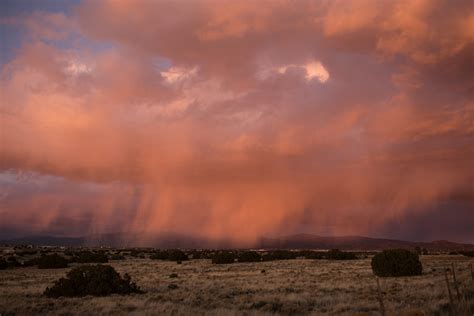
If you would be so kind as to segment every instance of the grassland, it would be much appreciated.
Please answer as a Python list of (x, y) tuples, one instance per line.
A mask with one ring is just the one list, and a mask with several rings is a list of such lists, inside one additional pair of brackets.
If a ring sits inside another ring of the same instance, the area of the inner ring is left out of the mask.
[[(13, 314), (18, 315), (48, 314), (55, 315), (88, 315), (97, 314), (120, 315), (124, 314), (141, 315), (269, 315), (274, 314), (291, 315), (380, 315), (380, 307), (377, 295), (376, 280), (370, 267), (370, 258), (357, 260), (339, 261), (299, 259), (252, 263), (237, 263), (225, 265), (213, 265), (209, 259), (188, 260), (181, 263), (128, 257), (124, 260), (108, 262), (121, 274), (127, 273), (147, 293), (125, 296), (66, 298), (53, 299), (42, 296), (44, 290), (72, 268), (42, 270), (32, 267), (4, 270), (0, 271), (0, 312), (2, 316)], [(474, 286), (469, 265), (474, 263), (474, 258), (457, 255), (431, 255), (421, 257), (424, 271), (422, 276), (380, 279), (384, 305), (388, 315), (449, 315), (450, 308), (444, 270), (455, 264), (464, 310), (458, 310), (458, 314), (470, 315), (474, 309)], [(451, 286), (455, 302), (457, 298), (456, 290)], [(179, 277), (169, 278), (171, 273), (176, 273)]]

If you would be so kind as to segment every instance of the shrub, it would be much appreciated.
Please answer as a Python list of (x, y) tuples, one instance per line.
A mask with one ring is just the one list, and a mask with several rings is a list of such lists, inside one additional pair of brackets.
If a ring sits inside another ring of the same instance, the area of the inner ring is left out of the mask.
[(262, 257), (261, 256), (258, 252), (254, 251), (244, 251), (238, 255), (238, 261), (241, 262), (258, 262), (262, 261)]
[(13, 256), (11, 256), (6, 259), (8, 260), (2, 260), (6, 262), (3, 264), (6, 264), (7, 268), (11, 268), (20, 267), (24, 266), (17, 260), (17, 257)]
[(464, 256), (470, 257), (474, 257), (474, 251), (461, 251), (460, 254), (462, 254)]
[(296, 259), (298, 253), (287, 250), (275, 250), (269, 252), (263, 256), (263, 260), (265, 261), (280, 260), (285, 260)]
[(167, 260), (168, 257), (166, 252), (158, 250), (150, 256), (150, 259), (157, 260)]
[[(17, 250), (15, 250), (15, 254), (19, 256), (27, 256), (36, 255), (38, 251), (25, 249), (24, 248), (20, 248)], [(15, 249), (17, 249), (16, 246)]]
[(84, 263), (107, 263), (108, 259), (106, 255), (102, 252), (82, 251), (83, 252), (76, 253), (74, 257), (72, 259), (71, 257), (71, 262)]
[(337, 249), (331, 249), (333, 250), (329, 250), (325, 255), (325, 258), (329, 260), (352, 260), (357, 259), (357, 257), (354, 253), (350, 252), (344, 252)]
[(150, 256), (150, 258), (155, 260), (159, 260), (180, 261), (185, 261), (190, 259), (188, 257), (183, 251), (179, 250), (161, 250), (154, 252), (154, 254)]
[(212, 258), (212, 263), (215, 264), (230, 264), (235, 262), (236, 257), (234, 253), (227, 251), (223, 251), (221, 252), (215, 253), (213, 257)]
[(303, 250), (298, 252), (298, 257), (303, 257), (306, 259), (323, 259), (325, 254), (325, 252), (320, 251), (304, 250)]
[(191, 250), (193, 251), (188, 251), (188, 256), (189, 254), (192, 258), (193, 259), (212, 259), (213, 253), (209, 250)]
[(30, 259), (23, 262), (23, 266), (26, 267), (34, 266), (38, 264), (38, 259), (40, 258), (32, 258), (34, 259)]
[(111, 260), (125, 260), (125, 257), (123, 255), (119, 254), (112, 254), (110, 257)]
[(173, 273), (168, 276), (171, 278), (177, 278), (178, 276), (178, 274), (174, 273)]
[(34, 260), (33, 264), (37, 264), (39, 269), (49, 269), (64, 268), (68, 267), (68, 261), (63, 257), (57, 254), (52, 254), (50, 255), (43, 255), (35, 260), (36, 259), (32, 259)]
[(130, 256), (137, 258), (144, 259), (145, 257), (145, 253), (141, 250), (134, 249), (130, 252)]
[(381, 277), (389, 277), (408, 276), (421, 275), (422, 271), (422, 266), (418, 254), (404, 249), (389, 249), (391, 250), (386, 250), (374, 256), (371, 263), (374, 274)]
[(423, 254), (422, 253), (422, 251), (421, 247), (417, 246), (415, 248), (415, 252), (419, 255)]
[(0, 258), (0, 270), (6, 270), (8, 268), (8, 264), (7, 262), (4, 258)]
[(168, 250), (167, 253), (168, 253), (167, 257), (168, 259), (166, 260), (175, 261), (184, 261), (188, 260), (188, 257), (183, 251), (179, 250)]
[(67, 274), (66, 278), (61, 278), (50, 288), (48, 287), (43, 293), (48, 297), (79, 297), (88, 295), (99, 296), (106, 296), (112, 294), (120, 294), (143, 293), (135, 283), (131, 282), (130, 278), (126, 273), (123, 279), (112, 266), (98, 264), (100, 265), (86, 266), (82, 266), (74, 268)]
[(130, 252), (130, 256), (134, 257), (138, 257), (139, 253), (139, 251), (135, 250), (131, 250)]

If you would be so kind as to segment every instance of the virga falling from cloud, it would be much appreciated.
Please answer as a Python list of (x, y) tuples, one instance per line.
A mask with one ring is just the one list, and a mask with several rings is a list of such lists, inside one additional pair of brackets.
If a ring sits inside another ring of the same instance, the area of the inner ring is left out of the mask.
[[(76, 234), (107, 231), (172, 231), (214, 238), (232, 237), (237, 242), (250, 242), (265, 234), (275, 235), (303, 231), (325, 234), (397, 235), (393, 222), (402, 224), (414, 217), (431, 218), (433, 210), (456, 201), (455, 207), (444, 207), (440, 218), (459, 215), (459, 223), (474, 223), (468, 211), (473, 209), (473, 94), (474, 10), (472, 1), (383, 1), (302, 1), (297, 3), (277, 0), (260, 5), (246, 0), (233, 3), (214, 1), (168, 2), (84, 1), (69, 14), (37, 12), (7, 20), (27, 30), (22, 47), (2, 70), (1, 140), (0, 153), (4, 192), (0, 198), (1, 228), (60, 232), (61, 223)], [(468, 229), (452, 229), (424, 236), (425, 227), (417, 227), (409, 238), (450, 238), (473, 241)], [(11, 180), (11, 173), (29, 171), (41, 180), (39, 185)]]

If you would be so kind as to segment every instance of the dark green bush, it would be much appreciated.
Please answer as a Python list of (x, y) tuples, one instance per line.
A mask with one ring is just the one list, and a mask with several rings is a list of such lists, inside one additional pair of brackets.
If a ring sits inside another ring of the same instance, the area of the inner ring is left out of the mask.
[(188, 257), (183, 251), (179, 250), (159, 250), (150, 256), (151, 259), (158, 260), (181, 261), (185, 261), (188, 260)]
[(303, 257), (306, 259), (323, 259), (326, 252), (318, 251), (306, 250), (302, 250), (298, 252), (297, 256), (299, 257)]
[(164, 251), (159, 250), (155, 252), (150, 256), (150, 259), (157, 260), (167, 260), (168, 256), (166, 252)]
[(188, 260), (188, 257), (183, 251), (179, 250), (168, 250), (168, 260), (173, 261), (184, 261)]
[(86, 251), (82, 251), (77, 253), (72, 257), (70, 261), (72, 262), (83, 263), (107, 263), (108, 259), (104, 252), (100, 252)]
[(415, 252), (419, 255), (423, 254), (422, 253), (422, 251), (421, 247), (417, 246), (415, 248)]
[(227, 251), (222, 251), (214, 254), (214, 255), (212, 258), (212, 263), (215, 264), (230, 264), (235, 262), (236, 256), (233, 252)]
[(208, 250), (191, 250), (186, 253), (192, 257), (192, 259), (212, 259), (213, 253), (212, 251)]
[(391, 250), (386, 250), (374, 256), (371, 263), (374, 274), (381, 277), (390, 277), (407, 276), (422, 275), (422, 266), (417, 253), (402, 249), (389, 249)]
[(20, 267), (24, 266), (17, 260), (17, 257), (13, 256), (11, 256), (6, 259), (8, 260), (5, 260), (7, 267), (8, 268), (13, 268)]
[(350, 252), (344, 252), (337, 249), (331, 249), (333, 250), (329, 250), (325, 255), (325, 259), (332, 260), (352, 260), (357, 259), (357, 257), (354, 253)]
[(135, 283), (131, 282), (130, 278), (126, 273), (123, 279), (112, 266), (98, 264), (100, 265), (86, 266), (82, 266), (74, 268), (67, 274), (66, 278), (61, 278), (50, 288), (48, 287), (43, 293), (48, 297), (79, 297), (88, 295), (99, 296), (106, 296), (112, 294), (120, 294), (143, 293)]
[(137, 258), (139, 258), (144, 259), (145, 257), (145, 251), (141, 249), (134, 249), (130, 252), (130, 256)]
[(23, 256), (28, 256), (35, 255), (39, 252), (35, 250), (27, 250), (23, 249), (19, 251), (16, 251), (17, 254)]
[(68, 267), (68, 261), (63, 257), (57, 254), (52, 254), (50, 255), (43, 255), (35, 260), (35, 262), (39, 269), (49, 269), (64, 268)]
[(241, 262), (258, 262), (262, 261), (262, 257), (261, 256), (258, 252), (254, 251), (244, 251), (238, 254), (238, 261)]
[(460, 254), (462, 254), (464, 256), (470, 257), (474, 257), (474, 251), (461, 251)]
[(110, 259), (113, 260), (125, 260), (125, 256), (124, 256), (120, 254), (112, 254), (111, 256), (110, 254)]
[(298, 253), (296, 252), (291, 251), (287, 250), (273, 250), (275, 251), (270, 251), (266, 254), (263, 256), (263, 260), (266, 261), (281, 260), (285, 260), (296, 259)]
[(4, 258), (0, 258), (0, 270), (6, 270), (8, 268), (8, 264), (7, 262)]

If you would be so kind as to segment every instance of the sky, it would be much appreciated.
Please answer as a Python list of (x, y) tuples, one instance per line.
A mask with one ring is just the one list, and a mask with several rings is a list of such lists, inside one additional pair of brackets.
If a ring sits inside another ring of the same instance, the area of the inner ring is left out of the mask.
[(113, 232), (155, 233), (170, 232), (212, 239), (229, 238), (237, 244), (250, 244), (262, 236), (308, 233), (327, 236), (358, 235), (425, 241), (445, 239), (474, 244), (474, 4), (473, 0), (329, 1), (244, 1), (208, 0), (174, 1), (163, 0), (107, 1), (6, 0), (0, 2), (1, 85), (0, 126), (0, 237), (40, 234), (75, 236)]

